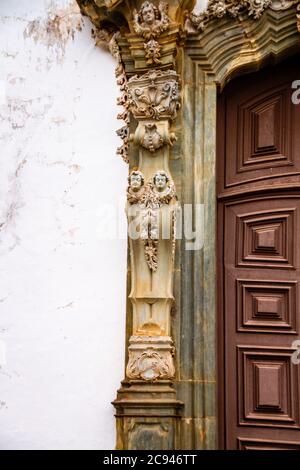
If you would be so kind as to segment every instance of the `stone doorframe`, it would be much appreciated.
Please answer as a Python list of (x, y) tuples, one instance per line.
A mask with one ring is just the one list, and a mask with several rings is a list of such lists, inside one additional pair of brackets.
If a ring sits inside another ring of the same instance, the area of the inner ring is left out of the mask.
[[(218, 424), (218, 400), (216, 382), (218, 358), (216, 300), (216, 135), (217, 93), (232, 77), (278, 62), (287, 56), (300, 52), (300, 0), (209, 0), (207, 10), (199, 15), (193, 13), (195, 0), (154, 1), (132, 0), (77, 0), (83, 14), (88, 15), (96, 27), (94, 37), (98, 44), (106, 42), (117, 60), (117, 79), (122, 95), (118, 102), (124, 108), (119, 117), (125, 121), (118, 133), (124, 142), (117, 152), (130, 166), (127, 213), (131, 224), (131, 209), (136, 206), (142, 213), (142, 237), (129, 241), (128, 296), (126, 319), (126, 366), (125, 377), (114, 401), (117, 423), (117, 449), (215, 449), (219, 447)], [(203, 208), (201, 223), (204, 244), (192, 251), (185, 238), (175, 240), (175, 217), (179, 215), (177, 203), (192, 205), (194, 225), (197, 221), (197, 207)], [(166, 213), (170, 222), (170, 241), (162, 240), (157, 224)]]

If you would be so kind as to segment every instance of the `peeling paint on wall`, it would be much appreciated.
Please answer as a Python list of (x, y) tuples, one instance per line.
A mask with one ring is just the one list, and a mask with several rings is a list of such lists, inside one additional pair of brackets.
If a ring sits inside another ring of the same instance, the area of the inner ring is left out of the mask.
[[(115, 64), (109, 53), (96, 49), (91, 38), (91, 25), (88, 19), (81, 19), (75, 0), (0, 0), (0, 377), (0, 449), (113, 449), (115, 442), (115, 425), (111, 401), (121, 378), (119, 365), (123, 364), (125, 316), (126, 241), (102, 242), (96, 233), (101, 222), (99, 207), (103, 200), (118, 207), (119, 197), (125, 193), (127, 170), (114, 156), (118, 140), (115, 136), (118, 89), (113, 79)], [(103, 386), (103, 376), (110, 377)], [(124, 231), (126, 231), (126, 218), (124, 212)], [(112, 331), (115, 339), (111, 344)], [(110, 355), (105, 354), (109, 346)]]
[(74, 40), (75, 34), (77, 31), (81, 31), (83, 26), (83, 20), (78, 6), (75, 0), (73, 0), (70, 4), (62, 8), (59, 7), (55, 1), (51, 1), (47, 9), (47, 16), (37, 18), (29, 22), (24, 31), (24, 38), (32, 38), (37, 43), (44, 44), (48, 49), (51, 48), (55, 51), (57, 57), (57, 61), (60, 62), (64, 59), (66, 45), (69, 40)]

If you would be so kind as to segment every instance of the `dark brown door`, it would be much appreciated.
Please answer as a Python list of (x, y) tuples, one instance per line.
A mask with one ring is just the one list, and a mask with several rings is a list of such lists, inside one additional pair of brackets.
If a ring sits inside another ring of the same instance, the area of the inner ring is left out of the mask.
[(300, 365), (293, 364), (292, 355), (295, 350), (294, 341), (300, 338), (300, 125), (300, 105), (292, 104), (292, 82), (300, 79), (300, 56), (288, 61), (233, 80), (219, 96), (218, 119), (218, 203), (219, 341), (219, 384), (220, 446), (229, 449), (300, 449)]

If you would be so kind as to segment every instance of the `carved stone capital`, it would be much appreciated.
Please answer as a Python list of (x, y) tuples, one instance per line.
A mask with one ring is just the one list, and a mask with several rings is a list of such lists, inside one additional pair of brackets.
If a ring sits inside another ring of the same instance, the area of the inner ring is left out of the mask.
[(176, 72), (172, 70), (164, 71), (152, 70), (141, 76), (135, 76), (130, 79), (127, 84), (128, 109), (139, 122), (138, 126), (134, 134), (130, 138), (135, 144), (140, 145), (152, 153), (154, 153), (159, 149), (166, 144), (172, 146), (176, 138), (175, 134), (170, 132), (169, 121), (175, 120), (180, 104), (179, 77)]
[(175, 371), (173, 360), (174, 350), (173, 344), (171, 338), (168, 336), (131, 336), (129, 343), (129, 359), (126, 370), (126, 374), (129, 379), (151, 381), (171, 379), (174, 377)]
[(162, 71), (152, 70), (141, 76), (133, 76), (128, 82), (128, 87), (129, 109), (137, 120), (145, 119), (162, 120), (162, 119), (171, 120), (175, 119), (180, 106), (179, 75), (174, 70)]

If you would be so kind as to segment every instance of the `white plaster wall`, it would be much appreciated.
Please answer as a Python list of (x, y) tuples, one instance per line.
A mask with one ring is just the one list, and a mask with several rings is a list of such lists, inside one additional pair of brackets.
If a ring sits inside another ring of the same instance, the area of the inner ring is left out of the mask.
[[(110, 403), (123, 377), (125, 316), (126, 240), (100, 240), (102, 203), (112, 203), (116, 206), (125, 193), (127, 169), (123, 161), (115, 156), (115, 149), (120, 143), (113, 130), (123, 125), (115, 119), (120, 109), (114, 104), (118, 93), (114, 78), (114, 61), (109, 54), (94, 47), (89, 22), (85, 19), (82, 31), (76, 30), (81, 19), (69, 0), (0, 0), (0, 398), (0, 449), (114, 449), (115, 439), (114, 409)], [(71, 24), (72, 37), (64, 24), (47, 36), (45, 28), (55, 20), (55, 12)], [(123, 211), (121, 223), (126, 227)]]

